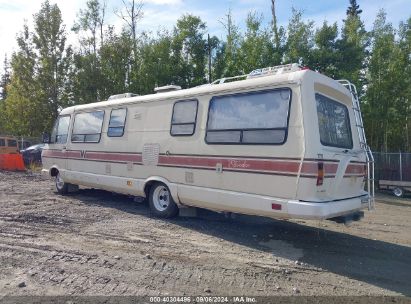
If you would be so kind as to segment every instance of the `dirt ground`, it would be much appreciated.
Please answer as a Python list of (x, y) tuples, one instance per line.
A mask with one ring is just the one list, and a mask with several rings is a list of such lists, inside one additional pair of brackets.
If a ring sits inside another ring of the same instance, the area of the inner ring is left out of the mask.
[(147, 204), (134, 202), (132, 198), (94, 189), (82, 189), (76, 194), (61, 197), (55, 193), (53, 181), (34, 173), (12, 173), (0, 172), (0, 295), (168, 295), (173, 296), (196, 295), (247, 295), (251, 296), (282, 295), (411, 295), (411, 199), (398, 200), (389, 195), (379, 195), (375, 212), (366, 212), (364, 220), (346, 226), (327, 221), (281, 221), (249, 216), (238, 216), (234, 219), (226, 219), (224, 215), (202, 210), (196, 218), (178, 218), (171, 220), (162, 220), (151, 217)]

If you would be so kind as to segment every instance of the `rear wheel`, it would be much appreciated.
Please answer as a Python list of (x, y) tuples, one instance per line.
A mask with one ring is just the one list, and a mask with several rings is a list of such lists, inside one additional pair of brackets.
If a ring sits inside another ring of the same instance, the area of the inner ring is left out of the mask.
[(393, 190), (393, 194), (397, 197), (402, 197), (404, 193), (403, 189), (398, 187)]
[(69, 184), (67, 183), (65, 183), (60, 174), (60, 172), (57, 172), (55, 179), (56, 190), (57, 190), (59, 194), (67, 194), (68, 192)]
[(153, 214), (158, 217), (165, 218), (170, 218), (176, 216), (178, 212), (178, 208), (173, 199), (171, 195), (170, 191), (167, 186), (161, 183), (156, 183), (150, 188), (149, 195), (149, 203), (150, 209)]

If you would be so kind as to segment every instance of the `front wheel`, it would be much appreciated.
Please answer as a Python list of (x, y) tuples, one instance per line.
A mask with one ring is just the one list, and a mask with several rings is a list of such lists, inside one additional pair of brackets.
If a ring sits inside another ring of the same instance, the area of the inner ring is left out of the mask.
[(393, 190), (393, 194), (397, 197), (402, 197), (404, 193), (403, 189), (402, 189), (398, 187)]
[(65, 183), (60, 174), (60, 172), (58, 172), (55, 178), (55, 181), (56, 189), (59, 194), (67, 194), (68, 192), (69, 183)]
[(176, 216), (178, 212), (178, 208), (173, 199), (171, 195), (170, 191), (167, 186), (161, 183), (156, 183), (150, 188), (149, 197), (149, 203), (150, 209), (153, 214), (158, 217), (165, 218), (170, 218)]

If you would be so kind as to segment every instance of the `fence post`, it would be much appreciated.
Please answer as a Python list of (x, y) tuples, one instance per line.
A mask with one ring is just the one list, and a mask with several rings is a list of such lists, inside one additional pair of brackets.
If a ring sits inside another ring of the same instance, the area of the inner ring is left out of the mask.
[(400, 181), (404, 180), (403, 179), (402, 170), (402, 154), (400, 151), (399, 156), (400, 171)]

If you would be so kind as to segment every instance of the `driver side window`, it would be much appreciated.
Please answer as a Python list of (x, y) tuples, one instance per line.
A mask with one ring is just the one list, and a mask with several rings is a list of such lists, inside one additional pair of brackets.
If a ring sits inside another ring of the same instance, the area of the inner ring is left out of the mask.
[(65, 115), (67, 116), (60, 116), (56, 121), (51, 137), (51, 143), (60, 144), (64, 144), (67, 142), (68, 132), (70, 121), (70, 115)]

